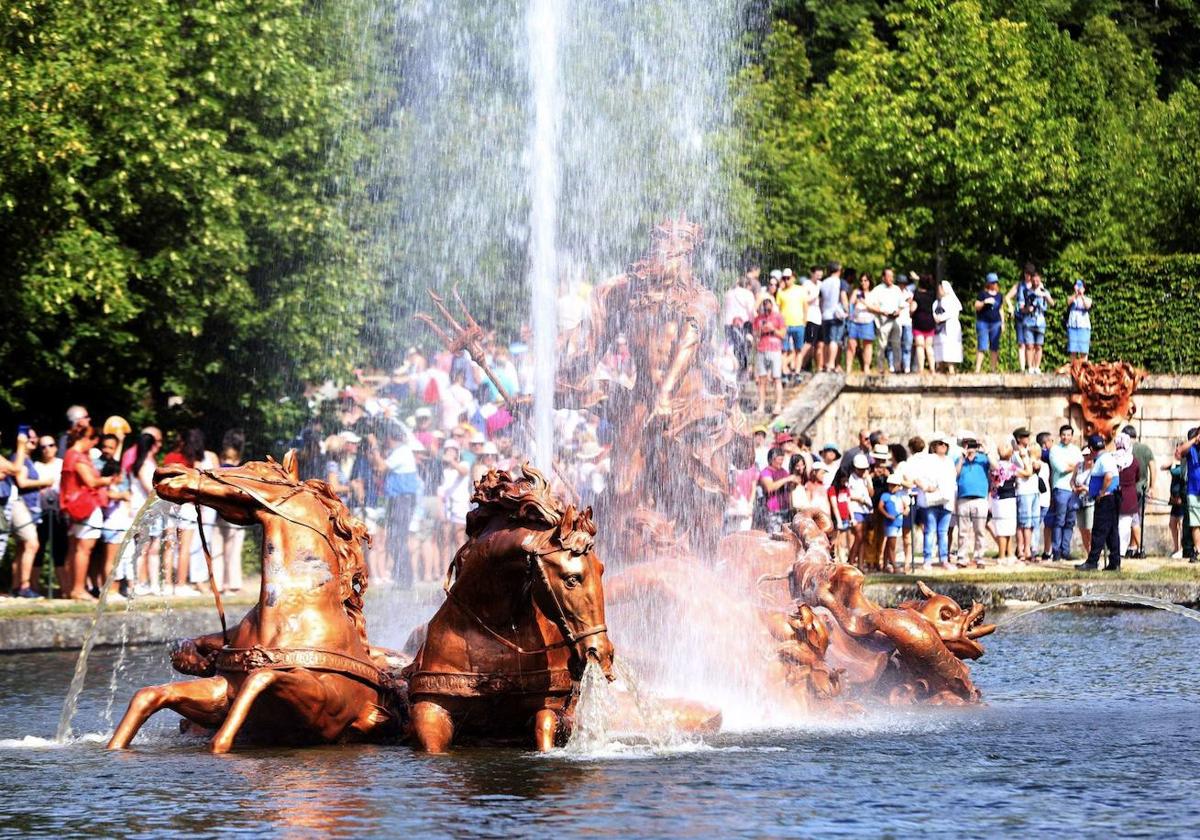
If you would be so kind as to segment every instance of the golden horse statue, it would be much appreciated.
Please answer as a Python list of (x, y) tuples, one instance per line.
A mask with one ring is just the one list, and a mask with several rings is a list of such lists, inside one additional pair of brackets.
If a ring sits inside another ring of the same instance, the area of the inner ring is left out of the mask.
[(228, 753), (238, 736), (269, 743), (325, 743), (374, 739), (399, 734), (404, 724), (403, 686), (391, 677), (385, 655), (369, 647), (362, 607), (368, 580), (361, 547), (367, 531), (322, 480), (300, 481), (293, 451), (282, 462), (250, 462), (239, 467), (204, 470), (176, 466), (162, 467), (154, 473), (157, 495), (175, 503), (210, 506), (232, 524), (263, 526), (262, 577), (259, 602), (233, 629), (186, 641), (173, 653), (172, 666), (199, 679), (144, 688), (136, 693), (108, 745), (112, 749), (125, 749), (146, 720), (161, 709), (172, 709), (199, 727), (216, 730), (210, 745), (213, 753)]
[(429, 623), (413, 661), (404, 671), (411, 703), (411, 736), (417, 748), (436, 753), (447, 751), (453, 741), (468, 739), (531, 743), (545, 752), (568, 737), (580, 678), (588, 661), (593, 659), (612, 680), (613, 647), (606, 632), (603, 565), (594, 550), (595, 531), (590, 511), (562, 505), (538, 470), (524, 464), (518, 477), (492, 470), (478, 482), (472, 500), (477, 506), (467, 515), (467, 542), (458, 550), (446, 575), (446, 599)]

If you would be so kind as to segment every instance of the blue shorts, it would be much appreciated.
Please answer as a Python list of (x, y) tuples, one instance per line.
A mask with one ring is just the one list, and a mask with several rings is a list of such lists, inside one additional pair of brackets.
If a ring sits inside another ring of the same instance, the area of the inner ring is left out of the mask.
[(863, 323), (851, 322), (848, 327), (848, 337), (853, 340), (866, 341), (874, 341), (875, 337), (875, 325), (874, 321)]
[(805, 330), (803, 326), (789, 326), (783, 342), (783, 352), (797, 351), (801, 350), (804, 342), (805, 334)]
[(1027, 336), (1027, 332), (1022, 321), (1018, 318), (1015, 323), (1015, 335), (1018, 345), (1024, 345), (1028, 343)]
[(838, 344), (842, 343), (846, 336), (846, 324), (844, 319), (831, 319), (822, 322), (822, 339), (825, 343)]
[(980, 352), (999, 351), (1002, 322), (998, 321), (994, 322), (976, 321), (977, 348)]
[(1036, 325), (1025, 325), (1023, 329), (1025, 337), (1025, 344), (1028, 346), (1040, 346), (1044, 344), (1045, 338), (1045, 330), (1044, 326)]
[(1091, 328), (1070, 327), (1067, 329), (1068, 341), (1068, 352), (1076, 354), (1086, 354), (1090, 352)]
[(1035, 528), (1040, 522), (1041, 517), (1040, 494), (1017, 495), (1017, 520), (1019, 528)]
[(903, 529), (902, 525), (896, 524), (890, 524), (885, 527), (884, 536), (889, 538), (894, 537), (899, 537), (902, 535)]
[(856, 512), (852, 513), (853, 522), (857, 524), (866, 522), (870, 514), (869, 513)]

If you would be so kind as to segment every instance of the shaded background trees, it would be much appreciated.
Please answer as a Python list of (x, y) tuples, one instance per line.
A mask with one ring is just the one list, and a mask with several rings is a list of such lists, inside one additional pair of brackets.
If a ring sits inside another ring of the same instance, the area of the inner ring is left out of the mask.
[[(0, 277), (8, 317), (0, 339), (0, 424), (18, 417), (58, 427), (67, 401), (180, 424), (202, 417), (209, 431), (242, 424), (261, 445), (295, 427), (306, 412), (303, 383), (346, 373), (355, 362), (389, 363), (414, 334), (404, 321), (421, 263), (435, 261), (423, 281), (462, 282), (467, 297), (512, 328), (521, 316), (524, 249), (522, 226), (505, 221), (475, 266), (455, 265), (425, 246), (430, 222), (402, 204), (407, 144), (423, 142), (422, 103), (431, 93), (405, 72), (421, 53), (411, 16), (380, 13), (376, 2), (315, 0), (112, 0), (103, 4), (45, 0), (10, 0), (0, 20)], [(747, 3), (748, 34), (735, 78), (737, 136), (714, 138), (725, 159), (738, 248), (779, 266), (833, 259), (876, 271), (885, 263), (930, 270), (938, 262), (961, 289), (991, 269), (1012, 277), (1021, 261), (1037, 259), (1060, 281), (1086, 270), (1113, 284), (1124, 270), (1144, 279), (1148, 308), (1170, 298), (1171, 285), (1192, 289), (1195, 261), (1168, 256), (1200, 253), (1200, 4), (1192, 0), (848, 0), (762, 0)], [(488, 15), (515, 14), (518, 3), (481, 11), (476, 30), (459, 33), (480, 61), (464, 78), (490, 78), (512, 58)], [(467, 145), (481, 118), (488, 130), (521, 135), (525, 118), (503, 97), (476, 106), (469, 86), (457, 94), (476, 119), (451, 120)], [(494, 192), (518, 190), (520, 160), (496, 160)], [(1190, 355), (1154, 352), (1153, 364), (1195, 369)], [(1097, 337), (1126, 335), (1100, 326)], [(444, 179), (460, 177), (448, 162)]]

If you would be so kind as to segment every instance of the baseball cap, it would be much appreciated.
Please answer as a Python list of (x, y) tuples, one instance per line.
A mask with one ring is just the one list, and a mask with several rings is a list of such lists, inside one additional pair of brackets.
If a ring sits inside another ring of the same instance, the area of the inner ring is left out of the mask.
[(770, 277), (777, 280), (781, 278), (783, 275), (782, 271), (778, 269), (770, 271)]
[(1022, 426), (1013, 431), (1013, 437), (1017, 439), (1024, 437), (1030, 437), (1032, 432), (1026, 427)]
[(860, 452), (861, 453), (856, 454), (852, 462), (855, 469), (867, 469), (870, 465), (866, 455)]
[(422, 406), (417, 409), (414, 414), (414, 417), (418, 419), (425, 419), (433, 417), (430, 408)]
[(792, 435), (786, 432), (781, 431), (776, 434), (774, 441), (775, 445), (778, 445), (792, 442)]
[(985, 284), (989, 285), (992, 284), (998, 284), (999, 280), (998, 276), (995, 272), (987, 273), (985, 280)]
[(1103, 450), (1106, 444), (1103, 437), (1098, 434), (1092, 434), (1087, 437), (1087, 443), (1089, 448), (1093, 450)]
[(827, 451), (831, 451), (835, 453), (835, 455), (841, 455), (840, 451), (837, 446), (832, 443), (827, 443), (821, 448), (820, 452), (823, 453)]
[(791, 268), (785, 268), (782, 272), (782, 277), (789, 277), (793, 276), (793, 272)]

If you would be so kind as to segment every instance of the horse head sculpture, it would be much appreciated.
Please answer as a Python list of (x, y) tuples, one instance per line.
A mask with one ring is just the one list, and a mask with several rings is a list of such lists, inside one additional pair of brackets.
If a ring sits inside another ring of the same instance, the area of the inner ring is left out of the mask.
[(442, 753), (458, 735), (475, 735), (494, 739), (527, 737), (527, 725), (532, 717), (535, 745), (547, 750), (569, 732), (575, 687), (589, 661), (595, 661), (611, 680), (614, 650), (607, 633), (602, 576), (605, 568), (594, 551), (595, 530), (589, 509), (580, 511), (559, 501), (540, 472), (525, 464), (519, 476), (492, 470), (477, 483), (466, 525), (467, 540), (452, 560), (444, 586), (448, 598), (428, 624), (425, 638), (408, 670), (414, 738), (422, 749)]
[(299, 481), (293, 452), (282, 461), (252, 462), (238, 467), (206, 470), (177, 466), (160, 467), (155, 476), (158, 495), (175, 503), (211, 506), (231, 523), (263, 525), (262, 582), (258, 604), (234, 628), (183, 642), (171, 659), (177, 670), (203, 678), (138, 690), (108, 746), (125, 748), (144, 722), (161, 708), (172, 708), (202, 729), (215, 729), (212, 751), (229, 752), (238, 733), (271, 743), (319, 743), (366, 739), (398, 732), (405, 710), (394, 679), (373, 659), (362, 611), (368, 575), (361, 551), (366, 527), (352, 516), (324, 481)]

